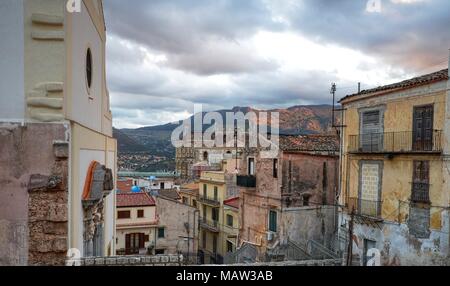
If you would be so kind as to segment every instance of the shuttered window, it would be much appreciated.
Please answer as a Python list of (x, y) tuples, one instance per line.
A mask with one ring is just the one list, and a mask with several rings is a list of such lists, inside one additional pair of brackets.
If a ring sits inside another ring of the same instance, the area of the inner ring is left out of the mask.
[(367, 111), (362, 113), (360, 135), (361, 133), (361, 145), (364, 151), (376, 151), (381, 150), (383, 141), (383, 133), (381, 119), (381, 110), (376, 110), (374, 111)]
[(273, 232), (277, 232), (277, 212), (273, 210), (272, 209), (269, 213), (269, 231)]
[(132, 216), (131, 215), (130, 211), (118, 211), (118, 219), (128, 219)]

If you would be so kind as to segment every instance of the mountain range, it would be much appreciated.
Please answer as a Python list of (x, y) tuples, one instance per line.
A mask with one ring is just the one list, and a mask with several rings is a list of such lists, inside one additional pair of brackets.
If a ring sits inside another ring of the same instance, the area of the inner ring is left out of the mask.
[[(280, 134), (287, 134), (291, 135), (298, 134), (309, 134), (326, 133), (332, 131), (332, 109), (331, 105), (311, 105), (307, 106), (295, 106), (283, 109), (261, 110), (254, 109), (250, 107), (235, 107), (232, 109), (227, 109), (216, 111), (222, 115), (225, 122), (225, 116), (227, 112), (242, 112), (245, 114), (252, 111), (257, 114), (262, 111), (271, 112), (279, 112)], [(179, 124), (170, 123), (162, 125), (145, 127), (134, 129), (113, 129), (113, 133), (118, 142), (118, 147), (119, 153), (124, 153), (145, 152), (155, 156), (164, 156), (168, 158), (174, 158), (175, 152), (170, 140), (173, 130), (179, 126)], [(193, 122), (194, 115), (189, 118)], [(209, 126), (204, 126), (205, 130)]]

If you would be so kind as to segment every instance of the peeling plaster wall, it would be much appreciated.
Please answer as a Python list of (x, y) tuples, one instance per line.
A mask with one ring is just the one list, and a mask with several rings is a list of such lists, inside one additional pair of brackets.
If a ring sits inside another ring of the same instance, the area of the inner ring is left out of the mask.
[(307, 207), (283, 209), (280, 230), (280, 241), (285, 244), (289, 240), (298, 243), (305, 244), (309, 240), (313, 240), (325, 246), (330, 249), (334, 246), (333, 244), (335, 232), (335, 207), (331, 206), (317, 206), (313, 207)]
[[(69, 155), (54, 147), (54, 141), (66, 141), (66, 126), (61, 124), (29, 124), (24, 126), (2, 123), (0, 128), (0, 243), (0, 265), (26, 265), (35, 262), (33, 253), (40, 253), (42, 259), (56, 254), (53, 247), (62, 248), (60, 244), (56, 245), (56, 233), (64, 234), (67, 230), (63, 219), (50, 209), (56, 205), (67, 208), (67, 194), (64, 186), (60, 186), (59, 190), (47, 192), (42, 185), (38, 191), (29, 193), (31, 175), (56, 176), (67, 182), (67, 173), (64, 160), (57, 157)], [(46, 233), (53, 232), (55, 236), (49, 239), (42, 228), (43, 224), (47, 224)], [(37, 240), (29, 239), (40, 235), (40, 245), (36, 244)], [(44, 262), (51, 264), (55, 261), (52, 257)], [(66, 179), (62, 178), (66, 173)], [(48, 238), (42, 241), (42, 237)]]
[[(421, 239), (411, 235), (406, 224), (382, 223), (380, 228), (368, 226), (369, 225), (356, 223), (354, 226), (353, 251), (354, 257), (354, 262), (363, 266), (364, 239), (376, 241), (376, 248), (381, 252), (381, 265), (388, 266), (410, 266), (433, 265), (450, 265), (450, 260), (448, 257), (448, 248), (447, 244), (449, 228), (448, 211), (442, 213), (442, 221), (445, 222), (441, 230), (431, 230), (428, 238)], [(346, 222), (350, 220), (350, 216), (344, 215), (343, 218)]]

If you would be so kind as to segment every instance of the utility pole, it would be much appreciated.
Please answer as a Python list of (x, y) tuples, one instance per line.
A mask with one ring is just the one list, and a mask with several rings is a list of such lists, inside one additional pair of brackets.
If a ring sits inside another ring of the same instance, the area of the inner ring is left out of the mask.
[(333, 99), (332, 103), (333, 101), (332, 110), (332, 125), (334, 128), (335, 124), (335, 95), (337, 88), (336, 89), (336, 84), (334, 83), (333, 82), (331, 88), (330, 92), (332, 95)]

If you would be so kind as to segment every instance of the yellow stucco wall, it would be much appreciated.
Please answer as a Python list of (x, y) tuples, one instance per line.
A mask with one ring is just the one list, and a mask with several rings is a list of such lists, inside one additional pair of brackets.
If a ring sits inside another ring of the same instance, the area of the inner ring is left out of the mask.
[[(430, 196), (431, 204), (435, 206), (446, 205), (446, 199), (442, 189), (443, 177), (442, 169), (443, 167), (441, 154), (406, 154), (396, 155), (390, 159), (382, 154), (348, 154), (349, 136), (360, 134), (360, 124), (359, 109), (384, 105), (384, 132), (413, 132), (413, 110), (415, 106), (434, 104), (434, 121), (433, 129), (438, 130), (444, 130), (444, 125), (446, 94), (445, 90), (434, 91), (435, 84), (427, 86), (369, 98), (356, 101), (347, 100), (342, 103), (345, 109), (344, 120), (344, 154), (342, 162), (342, 186), (341, 203), (345, 204), (348, 198), (358, 198), (360, 162), (362, 160), (382, 162), (382, 188), (381, 197), (382, 203), (381, 216), (384, 220), (405, 223), (409, 213), (409, 201), (411, 194), (413, 171), (413, 161), (418, 160), (430, 161)], [(441, 220), (441, 214), (439, 210), (432, 209), (430, 228), (435, 229), (440, 229), (442, 225)]]
[[(214, 198), (214, 187), (216, 187), (218, 191), (217, 198), (221, 205), (217, 207), (219, 216), (218, 222), (219, 232), (212, 232), (204, 228), (200, 228), (202, 232), (206, 232), (206, 248), (203, 248), (203, 236), (201, 232), (200, 237), (200, 249), (204, 249), (209, 253), (213, 253), (213, 237), (217, 236), (217, 254), (224, 256), (227, 251), (227, 239), (236, 243), (236, 238), (230, 238), (230, 236), (237, 236), (239, 227), (239, 219), (238, 210), (223, 205), (223, 201), (226, 200), (226, 190), (224, 182), (224, 172), (203, 172), (200, 180), (199, 189), (199, 195), (198, 208), (200, 211), (200, 218), (206, 217), (207, 221), (212, 221), (212, 210), (213, 206), (206, 204), (201, 201), (201, 197), (203, 196), (203, 191), (204, 185), (206, 185), (208, 198)], [(233, 227), (227, 226), (226, 218), (228, 214), (233, 216)], [(206, 206), (206, 215), (204, 212), (203, 206)], [(210, 261), (206, 261), (207, 264)]]

